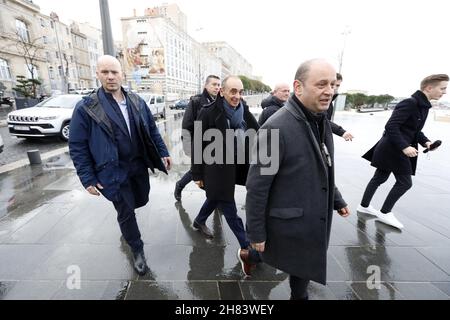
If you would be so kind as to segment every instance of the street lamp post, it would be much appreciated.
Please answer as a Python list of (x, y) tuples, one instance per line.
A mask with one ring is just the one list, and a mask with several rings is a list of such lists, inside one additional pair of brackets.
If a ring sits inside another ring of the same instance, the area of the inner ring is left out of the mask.
[(63, 93), (67, 93), (66, 76), (66, 74), (62, 58), (62, 54), (60, 44), (57, 28), (58, 28), (57, 22), (60, 21), (53, 16), (52, 16), (50, 17), (53, 23), (54, 28), (58, 47), (58, 51), (60, 60), (60, 63), (61, 69), (57, 71), (59, 71), (61, 79), (62, 91)]
[(346, 47), (347, 36), (351, 34), (351, 30), (349, 26), (346, 26), (342, 34), (344, 37), (344, 43), (343, 48), (340, 55), (339, 64), (339, 73), (342, 73), (342, 69), (343, 63), (344, 52)]
[(101, 20), (102, 22), (102, 32), (103, 44), (104, 54), (108, 55), (115, 56), (115, 53), (112, 33), (110, 16), (108, 0), (99, 0)]

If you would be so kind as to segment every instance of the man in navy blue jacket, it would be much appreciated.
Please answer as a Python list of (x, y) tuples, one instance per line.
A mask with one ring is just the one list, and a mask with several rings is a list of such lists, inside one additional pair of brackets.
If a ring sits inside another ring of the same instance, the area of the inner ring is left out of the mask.
[[(392, 212), (394, 205), (412, 186), (412, 176), (416, 172), (418, 152), (418, 144), (430, 150), (431, 142), (422, 131), (428, 116), (429, 110), (432, 106), (430, 101), (440, 99), (446, 92), (449, 79), (448, 75), (442, 74), (428, 76), (421, 82), (421, 90), (416, 91), (411, 98), (404, 100), (397, 105), (385, 127), (385, 131), (380, 141), (362, 157), (370, 162), (377, 169), (373, 177), (367, 186), (362, 200), (357, 211), (376, 216), (380, 222), (387, 224), (399, 229), (404, 229), (403, 225)], [(373, 208), (370, 203), (378, 187), (387, 181), (392, 172), (396, 179), (396, 183), (388, 195), (380, 211)]]
[(75, 108), (71, 122), (69, 144), (70, 154), (82, 184), (91, 195), (98, 196), (102, 194), (113, 203), (118, 215), (118, 221), (123, 237), (131, 248), (134, 260), (134, 268), (140, 275), (144, 275), (148, 270), (143, 248), (144, 246), (135, 216), (135, 209), (145, 206), (149, 200), (150, 187), (148, 169), (157, 169), (166, 173), (171, 167), (171, 159), (153, 118), (145, 102), (134, 93), (126, 92), (122, 87), (122, 70), (119, 61), (111, 56), (104, 56), (99, 59), (97, 66), (97, 76), (103, 86), (95, 92), (84, 98)]

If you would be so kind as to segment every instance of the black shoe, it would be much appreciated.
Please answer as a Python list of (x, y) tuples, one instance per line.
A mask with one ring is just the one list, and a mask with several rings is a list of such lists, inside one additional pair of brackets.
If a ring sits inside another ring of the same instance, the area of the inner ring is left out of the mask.
[(182, 197), (182, 190), (184, 189), (179, 186), (179, 182), (177, 182), (175, 186), (174, 195), (174, 196), (177, 201), (181, 201)]
[(144, 276), (148, 271), (148, 267), (147, 265), (145, 256), (143, 251), (137, 253), (133, 253), (133, 264), (134, 268), (136, 271), (140, 276)]
[(213, 239), (214, 237), (212, 233), (206, 225), (201, 225), (194, 220), (193, 224), (192, 225), (193, 229), (197, 231), (200, 231), (203, 235), (209, 239)]

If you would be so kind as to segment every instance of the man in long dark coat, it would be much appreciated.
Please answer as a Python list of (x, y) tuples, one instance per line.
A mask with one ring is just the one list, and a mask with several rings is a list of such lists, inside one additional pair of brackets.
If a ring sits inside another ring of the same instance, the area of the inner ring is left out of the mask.
[[(250, 244), (246, 236), (243, 220), (238, 216), (235, 200), (235, 185), (245, 185), (249, 168), (250, 148), (249, 141), (244, 136), (250, 130), (256, 132), (259, 128), (257, 121), (250, 112), (248, 107), (242, 100), (244, 89), (242, 82), (238, 77), (230, 76), (223, 80), (221, 91), (215, 102), (202, 108), (198, 117), (194, 133), (192, 163), (192, 171), (193, 179), (199, 187), (205, 189), (207, 199), (193, 223), (193, 227), (201, 232), (208, 238), (212, 238), (213, 234), (206, 225), (206, 221), (216, 208), (220, 208), (230, 228), (239, 242), (238, 258), (241, 263), (244, 274), (249, 276), (254, 263), (259, 262), (259, 254), (253, 250), (249, 250)], [(208, 132), (215, 132), (219, 137), (213, 137), (212, 142), (205, 142)], [(214, 150), (211, 154), (211, 159), (206, 158), (207, 150)], [(225, 139), (231, 132), (231, 140)], [(215, 145), (222, 151), (211, 147)], [(244, 157), (239, 159), (239, 153)], [(196, 127), (201, 123), (201, 128)]]
[[(377, 169), (374, 176), (367, 186), (361, 203), (357, 211), (377, 217), (379, 221), (399, 229), (404, 229), (403, 225), (395, 216), (392, 210), (397, 201), (412, 187), (412, 176), (416, 172), (418, 152), (418, 144), (430, 150), (431, 142), (422, 131), (428, 116), (429, 110), (432, 106), (430, 101), (439, 99), (445, 94), (449, 79), (447, 74), (430, 75), (422, 81), (420, 90), (414, 93), (411, 98), (404, 100), (397, 105), (385, 127), (384, 135), (377, 144), (362, 157), (368, 160)], [(372, 207), (370, 203), (378, 187), (387, 181), (392, 172), (395, 176), (396, 182), (386, 199), (380, 211)]]
[[(264, 262), (290, 275), (291, 297), (294, 301), (308, 299), (307, 288), (310, 280), (326, 285), (327, 251), (329, 243), (333, 210), (338, 210), (339, 214), (345, 217), (351, 213), (334, 183), (334, 150), (331, 126), (325, 115), (333, 97), (336, 78), (335, 69), (328, 63), (322, 60), (310, 60), (301, 65), (296, 74), (294, 85), (294, 93), (285, 106), (268, 120), (261, 128), (258, 134), (258, 155), (272, 155), (272, 163), (266, 164), (260, 156), (250, 168), (247, 183), (247, 192), (246, 208), (248, 236), (254, 248), (260, 253)], [(268, 170), (278, 160), (279, 166), (278, 170)]]

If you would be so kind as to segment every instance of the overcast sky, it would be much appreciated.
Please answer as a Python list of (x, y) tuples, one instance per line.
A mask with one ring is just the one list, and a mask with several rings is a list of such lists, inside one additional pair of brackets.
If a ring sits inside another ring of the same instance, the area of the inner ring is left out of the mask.
[[(403, 97), (408, 96), (418, 89), (420, 81), (426, 76), (435, 73), (450, 73), (450, 14), (448, 0), (323, 0), (319, 1), (307, 0), (227, 0), (221, 1), (203, 0), (175, 1), (109, 0), (113, 28), (114, 40), (122, 39), (120, 17), (132, 16), (134, 7), (140, 15), (145, 8), (157, 6), (165, 2), (176, 3), (187, 16), (189, 34), (199, 41), (222, 40), (228, 42), (252, 64), (255, 75), (263, 76), (263, 81), (273, 87), (276, 82), (292, 83), (295, 72), (300, 63), (307, 59), (319, 57), (328, 59), (338, 69), (339, 57), (345, 45), (342, 71), (344, 78), (341, 93), (350, 90), (363, 90), (373, 94), (389, 94)], [(98, 0), (69, 0), (65, 1), (45, 0), (33, 0), (45, 15), (54, 10), (65, 23), (72, 19), (82, 22), (87, 21), (100, 28)], [(347, 37), (343, 36), (344, 30), (351, 30)], [(449, 94), (443, 100), (450, 100)]]

